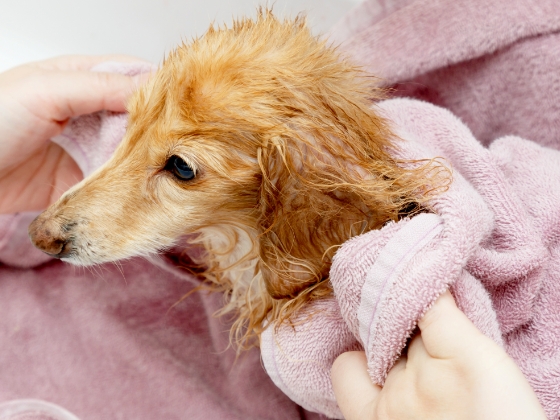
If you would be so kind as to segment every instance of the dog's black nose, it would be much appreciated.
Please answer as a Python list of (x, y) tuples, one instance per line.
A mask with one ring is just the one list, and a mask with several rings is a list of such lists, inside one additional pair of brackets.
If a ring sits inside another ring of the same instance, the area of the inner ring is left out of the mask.
[(62, 230), (59, 224), (51, 219), (47, 218), (40, 214), (30, 225), (28, 230), (31, 241), (37, 248), (49, 255), (56, 258), (66, 258), (72, 251), (72, 242), (67, 233)]

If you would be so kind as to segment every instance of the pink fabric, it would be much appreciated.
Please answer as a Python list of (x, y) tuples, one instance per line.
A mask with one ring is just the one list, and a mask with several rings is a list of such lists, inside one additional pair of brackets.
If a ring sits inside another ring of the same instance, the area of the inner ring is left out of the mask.
[[(321, 415), (305, 412), (275, 387), (262, 368), (258, 348), (245, 352), (236, 360), (235, 352), (229, 347), (229, 324), (212, 316), (222, 306), (222, 296), (198, 291), (181, 301), (182, 297), (200, 283), (183, 267), (189, 262), (176, 255), (147, 260), (139, 258), (90, 268), (80, 268), (54, 260), (33, 248), (27, 236), (27, 227), (35, 214), (0, 215), (0, 340), (0, 402), (33, 398), (58, 404), (82, 419), (320, 419)], [(72, 155), (87, 176), (108, 158), (122, 137), (126, 126), (126, 116), (102, 112), (77, 118), (69, 124), (62, 135), (55, 139)], [(97, 67), (97, 71), (117, 71), (129, 74), (147, 70), (145, 66), (107, 64)], [(23, 417), (14, 414), (5, 418), (13, 420)], [(38, 418), (39, 414), (28, 413), (28, 418)]]
[(305, 414), (277, 390), (263, 371), (257, 349), (245, 353), (236, 362), (234, 351), (228, 349), (228, 325), (211, 316), (221, 305), (221, 296), (196, 292), (178, 304), (181, 297), (194, 288), (193, 278), (183, 273), (175, 274), (142, 259), (134, 259), (118, 265), (108, 265), (89, 270), (80, 269), (57, 261), (29, 270), (1, 267), (0, 272), (0, 306), (2, 310), (0, 332), (4, 345), (0, 347), (0, 399), (37, 398), (57, 403), (82, 419), (260, 419), (264, 418), (285, 419), (305, 418)]
[[(460, 307), (481, 330), (505, 348), (529, 379), (550, 419), (560, 417), (560, 251), (560, 153), (552, 149), (560, 149), (560, 3), (555, 0), (524, 0), (488, 2), (483, 0), (384, 0), (363, 2), (333, 29), (332, 37), (350, 56), (392, 89), (389, 95), (414, 97), (445, 107), (460, 118), (425, 103), (394, 99), (380, 104), (398, 134), (406, 141), (398, 157), (411, 158), (443, 156), (454, 169), (454, 182), (449, 191), (432, 202), (442, 227), (440, 233), (433, 215), (422, 214), (348, 241), (338, 252), (330, 274), (336, 298), (312, 305), (297, 316), (301, 322), (293, 329), (283, 326), (276, 330), (269, 328), (262, 337), (262, 353), (265, 367), (277, 385), (304, 407), (341, 418), (328, 381), (330, 365), (343, 348), (365, 347), (372, 381), (382, 384), (389, 369), (402, 350), (418, 319), (441, 292), (450, 286)], [(427, 236), (425, 244), (417, 234), (424, 229)], [(316, 350), (308, 358), (310, 346)]]
[[(47, 257), (32, 248), (26, 238), (26, 226), (32, 215), (0, 216), (0, 336), (6, 344), (0, 348), (0, 402), (18, 398), (39, 398), (57, 403), (83, 418), (179, 418), (312, 418), (280, 393), (263, 374), (256, 351), (249, 352), (234, 364), (231, 352), (225, 352), (228, 327), (211, 316), (221, 297), (195, 293), (174, 308), (169, 309), (196, 281), (166, 260), (152, 261), (133, 259), (118, 266), (104, 265), (91, 271), (47, 261)], [(558, 173), (548, 172), (558, 166), (557, 153), (512, 136), (495, 142), (489, 150), (476, 146), (470, 132), (448, 113), (421, 103), (397, 101), (384, 103), (385, 112), (412, 147), (403, 152), (407, 156), (443, 155), (456, 167), (455, 185), (436, 204), (436, 212), (442, 221), (442, 231), (403, 260), (409, 261), (373, 291), (382, 290), (373, 300), (375, 309), (367, 338), (371, 377), (380, 383), (416, 321), (441, 290), (450, 283), (460, 306), (484, 332), (503, 344), (529, 378), (550, 418), (560, 416), (560, 364), (558, 336), (560, 299), (554, 276), (560, 273), (558, 211), (551, 203), (558, 203)], [(560, 3), (555, 0), (521, 0), (488, 2), (484, 0), (370, 0), (357, 7), (333, 32), (348, 53), (391, 88), (395, 96), (411, 96), (446, 107), (461, 119), (484, 146), (503, 135), (515, 135), (558, 149), (560, 93), (559, 52)], [(306, 408), (339, 417), (327, 372), (338, 352), (362, 347), (359, 318), (360, 291), (373, 264), (391, 239), (413, 221), (404, 220), (350, 241), (340, 251), (332, 274), (338, 301), (323, 301), (320, 308), (309, 306), (301, 316), (321, 308), (326, 316), (313, 316), (310, 322), (263, 336), (262, 356), (272, 378), (287, 394)], [(89, 136), (80, 137), (80, 146), (64, 143), (87, 174), (111, 152), (109, 147), (124, 128), (124, 119), (115, 118), (105, 133), (92, 142)], [(441, 270), (425, 254), (436, 258), (443, 242), (450, 244)], [(423, 271), (437, 274), (414, 285), (406, 282), (406, 275), (418, 275)], [(391, 307), (391, 298), (398, 288), (404, 304)], [(444, 130), (442, 137), (424, 138), (432, 130)], [(464, 217), (478, 218), (478, 227), (459, 220)], [(495, 186), (510, 187), (503, 195), (493, 195)], [(460, 143), (443, 140), (453, 132)], [(106, 114), (96, 120), (104, 125), (111, 117)], [(458, 232), (469, 235), (470, 242), (462, 239)], [(347, 280), (349, 293), (340, 292)], [(476, 174), (491, 175), (490, 182)], [(468, 159), (470, 147), (476, 154)], [(87, 157), (81, 164), (79, 154)]]
[(26, 268), (33, 267), (48, 261), (52, 258), (35, 248), (28, 239), (27, 228), (31, 222), (38, 214), (38, 212), (27, 212), (13, 215), (0, 215), (0, 263), (8, 264), (15, 267)]
[(342, 43), (342, 47), (352, 59), (378, 78), (382, 85), (395, 90), (392, 95), (413, 97), (431, 102), (449, 109), (467, 124), (477, 139), (486, 145), (498, 137), (506, 135), (517, 135), (550, 147), (558, 148), (560, 97), (560, 4), (557, 0), (503, 0), (497, 1), (471, 0), (369, 0), (361, 4), (344, 18), (331, 30), (331, 39), (336, 43)]
[(336, 298), (310, 305), (299, 317), (295, 330), (289, 326), (266, 329), (261, 341), (263, 362), (273, 381), (303, 407), (340, 418), (328, 377), (333, 361), (344, 349), (365, 348), (371, 380), (382, 385), (390, 368), (400, 354), (420, 317), (443, 291), (451, 287), (459, 306), (481, 331), (504, 347), (517, 362), (531, 383), (550, 418), (557, 418), (560, 414), (560, 265), (557, 256), (560, 252), (560, 152), (511, 135), (498, 139), (488, 148), (482, 146), (463, 123), (449, 112), (427, 103), (406, 99), (394, 99), (381, 103), (379, 107), (403, 142), (401, 149), (394, 153), (399, 159), (423, 159), (440, 156), (454, 169), (453, 182), (448, 190), (430, 202), (435, 214), (424, 213), (352, 239), (341, 247), (334, 259), (330, 275)]

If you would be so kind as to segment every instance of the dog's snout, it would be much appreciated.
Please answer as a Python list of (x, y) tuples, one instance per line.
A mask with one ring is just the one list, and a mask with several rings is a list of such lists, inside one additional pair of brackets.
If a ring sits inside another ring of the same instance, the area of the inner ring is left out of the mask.
[(55, 258), (65, 258), (72, 252), (72, 241), (68, 232), (68, 230), (52, 219), (46, 218), (41, 214), (31, 224), (29, 227), (29, 235), (33, 244), (42, 251)]

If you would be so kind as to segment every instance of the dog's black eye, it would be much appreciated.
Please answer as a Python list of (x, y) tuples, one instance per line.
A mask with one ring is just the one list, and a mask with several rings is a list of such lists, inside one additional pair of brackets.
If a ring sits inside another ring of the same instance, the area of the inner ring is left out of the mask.
[(183, 159), (178, 156), (173, 155), (166, 163), (165, 169), (171, 172), (178, 178), (185, 181), (193, 179), (195, 176), (195, 172)]

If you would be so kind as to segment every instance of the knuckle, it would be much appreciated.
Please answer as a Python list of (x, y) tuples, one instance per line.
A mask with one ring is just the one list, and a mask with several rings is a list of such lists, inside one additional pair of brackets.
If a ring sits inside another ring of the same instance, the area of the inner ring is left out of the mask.
[(338, 377), (340, 373), (345, 371), (348, 364), (350, 360), (351, 356), (350, 354), (346, 352), (347, 353), (343, 353), (336, 358), (331, 368), (331, 376), (334, 377)]
[(113, 79), (112, 74), (103, 72), (97, 72), (93, 74), (95, 74), (98, 82), (104, 88), (112, 86)]

